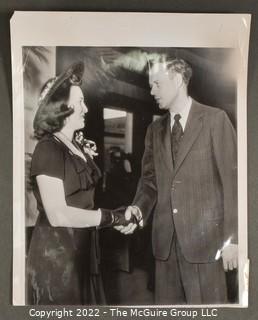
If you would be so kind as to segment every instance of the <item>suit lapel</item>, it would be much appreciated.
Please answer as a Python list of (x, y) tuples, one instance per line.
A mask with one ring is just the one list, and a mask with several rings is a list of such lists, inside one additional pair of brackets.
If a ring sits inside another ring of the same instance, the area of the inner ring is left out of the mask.
[(193, 100), (186, 125), (184, 134), (182, 138), (178, 152), (177, 159), (173, 173), (173, 177), (175, 175), (191, 148), (191, 147), (197, 138), (202, 128), (203, 124), (202, 117), (203, 117), (203, 113), (201, 109), (199, 108), (197, 103)]
[(169, 113), (167, 113), (160, 122), (157, 137), (157, 141), (156, 141), (159, 148), (156, 148), (160, 151), (161, 155), (161, 159), (163, 160), (167, 167), (170, 172), (174, 171), (173, 170), (173, 165), (171, 149), (171, 134), (170, 121), (170, 117)]

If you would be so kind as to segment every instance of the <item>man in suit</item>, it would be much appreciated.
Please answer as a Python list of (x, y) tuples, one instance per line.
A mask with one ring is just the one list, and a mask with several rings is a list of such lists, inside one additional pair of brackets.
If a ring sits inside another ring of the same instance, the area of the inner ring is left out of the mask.
[[(175, 59), (168, 61), (160, 61), (153, 64), (149, 71), (149, 80), (151, 91), (160, 108), (169, 111), (149, 126), (145, 137), (145, 150), (142, 161), (142, 173), (134, 200), (133, 205), (128, 207), (126, 213), (127, 220), (133, 215), (137, 218), (139, 226), (144, 226), (148, 221), (149, 217), (153, 213), (152, 236), (152, 243), (156, 269), (155, 284), (155, 304), (198, 304), (227, 303), (227, 290), (225, 276), (225, 271), (237, 268), (238, 255), (237, 236), (237, 150), (236, 133), (229, 119), (223, 110), (198, 103), (188, 95), (188, 84), (192, 74), (192, 69), (184, 60)], [(123, 234), (131, 234), (136, 228), (137, 224), (130, 223), (127, 227), (117, 227)]]

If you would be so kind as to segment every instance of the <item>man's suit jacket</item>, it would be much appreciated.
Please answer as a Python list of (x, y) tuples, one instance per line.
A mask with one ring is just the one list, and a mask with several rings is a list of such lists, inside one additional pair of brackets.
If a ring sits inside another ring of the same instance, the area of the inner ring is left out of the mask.
[(138, 185), (137, 192), (133, 203), (141, 209), (145, 224), (153, 209), (152, 243), (155, 259), (166, 260), (169, 255), (172, 241), (175, 230), (181, 250), (186, 260), (193, 263), (205, 263), (214, 261), (217, 251), (222, 248), (224, 241), (230, 239), (235, 244), (237, 240), (237, 152), (236, 134), (233, 127), (225, 112), (219, 109), (203, 105), (193, 100), (183, 136), (180, 145), (175, 166), (173, 168), (171, 149), (171, 138), (170, 117), (168, 113), (150, 125), (147, 131), (145, 141), (145, 150), (142, 162), (142, 175)]

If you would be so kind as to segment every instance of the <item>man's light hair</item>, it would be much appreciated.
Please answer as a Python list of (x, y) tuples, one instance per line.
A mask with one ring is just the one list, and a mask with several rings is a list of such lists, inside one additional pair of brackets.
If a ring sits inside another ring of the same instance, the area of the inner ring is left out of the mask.
[(172, 60), (167, 60), (166, 63), (165, 61), (167, 70), (170, 71), (176, 72), (181, 74), (184, 82), (185, 82), (186, 85), (188, 85), (190, 80), (192, 76), (192, 69), (190, 65), (185, 61), (182, 59), (174, 59)]
[(164, 70), (166, 70), (169, 72), (176, 72), (182, 75), (182, 78), (185, 84), (188, 85), (190, 80), (192, 76), (192, 69), (191, 67), (185, 60), (177, 58), (171, 59), (167, 58), (165, 55), (161, 55), (157, 58), (148, 60), (149, 73), (150, 75), (153, 71), (150, 71), (154, 69), (155, 73), (155, 64), (159, 64), (163, 65)]

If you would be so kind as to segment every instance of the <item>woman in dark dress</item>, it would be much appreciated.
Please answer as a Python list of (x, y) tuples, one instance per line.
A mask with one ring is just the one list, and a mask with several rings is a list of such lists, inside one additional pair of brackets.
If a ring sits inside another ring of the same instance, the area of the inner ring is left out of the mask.
[(34, 193), (37, 200), (39, 215), (32, 237), (27, 258), (27, 298), (28, 304), (52, 304), (59, 305), (104, 304), (105, 300), (98, 268), (97, 232), (95, 227), (105, 227), (126, 224), (123, 212), (102, 209), (94, 210), (94, 189), (101, 173), (92, 158), (92, 150), (74, 139), (76, 131), (84, 127), (84, 115), (88, 112), (80, 86), (85, 66), (81, 63), (76, 63), (56, 78), (50, 79), (43, 88), (39, 101), (39, 107), (34, 119), (35, 136), (39, 139), (32, 158), (31, 175)]

